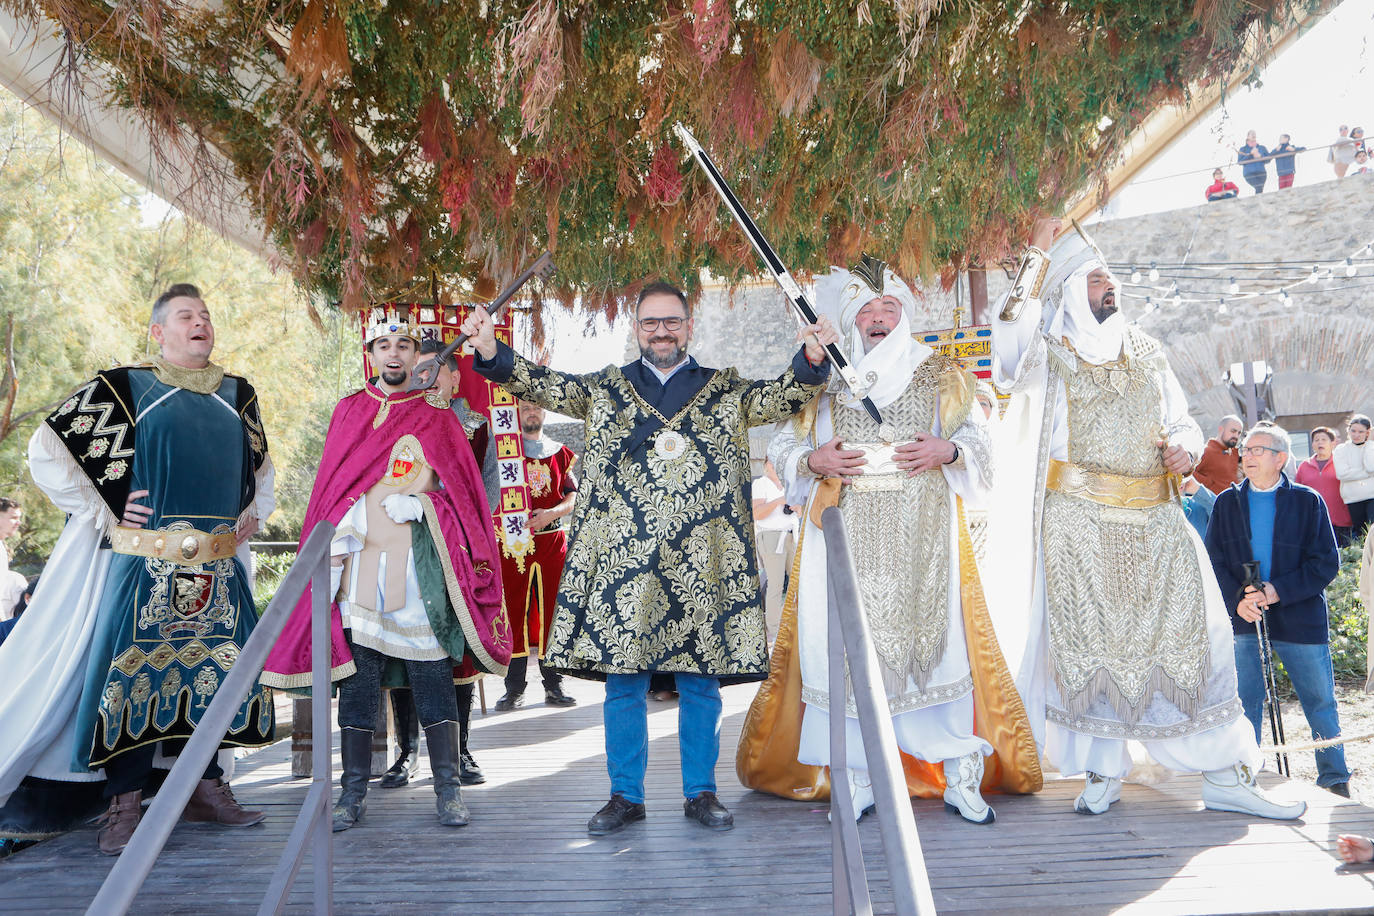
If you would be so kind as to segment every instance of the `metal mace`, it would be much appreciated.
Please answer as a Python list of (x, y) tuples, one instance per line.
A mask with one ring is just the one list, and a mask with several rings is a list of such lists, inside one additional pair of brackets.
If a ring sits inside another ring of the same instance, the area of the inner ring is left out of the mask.
[[(1263, 613), (1255, 623), (1259, 639), (1259, 651), (1271, 732), (1276, 748), (1286, 745), (1282, 720), (1282, 715), (1277, 692), (1277, 684), (1266, 618)], [(1245, 574), (1245, 580), (1242, 590), (1242, 596), (1247, 588), (1254, 588), (1262, 593), (1264, 585), (1260, 572), (1260, 565), (1256, 562), (1247, 562), (1242, 564)], [(1290, 777), (1288, 755), (1284, 752), (1276, 750), (1276, 765), (1279, 773), (1285, 777)]]

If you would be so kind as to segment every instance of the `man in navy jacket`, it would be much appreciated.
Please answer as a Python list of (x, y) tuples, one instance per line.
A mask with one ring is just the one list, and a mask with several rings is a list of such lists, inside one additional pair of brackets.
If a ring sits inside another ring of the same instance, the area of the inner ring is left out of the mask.
[[(1265, 695), (1256, 622), (1265, 617), (1272, 647), (1286, 667), (1315, 739), (1322, 740), (1340, 736), (1329, 643), (1325, 589), (1339, 571), (1339, 556), (1331, 523), (1321, 496), (1309, 488), (1292, 483), (1281, 473), (1291, 449), (1288, 434), (1278, 426), (1260, 425), (1250, 431), (1241, 452), (1245, 481), (1218, 495), (1207, 531), (1206, 545), (1220, 587), (1232, 617), (1240, 698), (1259, 740)], [(1342, 745), (1317, 751), (1318, 785), (1349, 798), (1347, 769)], [(1264, 589), (1244, 586), (1247, 562), (1258, 562)]]

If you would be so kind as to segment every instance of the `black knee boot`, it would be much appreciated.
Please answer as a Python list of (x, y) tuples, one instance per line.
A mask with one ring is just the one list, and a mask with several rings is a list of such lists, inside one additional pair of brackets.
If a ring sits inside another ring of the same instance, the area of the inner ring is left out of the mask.
[(460, 780), (463, 785), (475, 785), (484, 783), (486, 778), (469, 751), (469, 730), (473, 696), (475, 684), (469, 683), (455, 685), (458, 714), (459, 754), (459, 770)]
[(391, 788), (405, 786), (418, 770), (418, 747), (419, 725), (414, 706), (411, 689), (396, 689), (389, 690), (395, 724), (399, 754), (396, 761), (381, 778), (379, 785), (383, 788)]
[(469, 811), (462, 799), (458, 769), (458, 732), (457, 723), (448, 721), (425, 727), (425, 734), (436, 796), (436, 808), (440, 825), (461, 827), (467, 825), (470, 819)]
[(332, 811), (332, 832), (339, 832), (353, 827), (365, 810), (364, 801), (370, 776), (371, 744), (374, 730), (341, 727), (341, 740), (342, 773), (340, 781), (342, 791)]

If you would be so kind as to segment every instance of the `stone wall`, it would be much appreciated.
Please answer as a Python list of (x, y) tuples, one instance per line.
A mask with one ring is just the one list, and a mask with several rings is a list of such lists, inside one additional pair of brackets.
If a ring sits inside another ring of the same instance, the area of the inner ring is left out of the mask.
[[(1232, 362), (1264, 359), (1274, 368), (1273, 391), (1280, 416), (1374, 411), (1374, 267), (1365, 267), (1352, 282), (1338, 267), (1330, 284), (1303, 285), (1286, 307), (1277, 296), (1233, 302), (1219, 314), (1216, 300), (1227, 295), (1230, 272), (1215, 273), (1214, 279), (1180, 282), (1183, 295), (1217, 297), (1207, 304), (1166, 305), (1163, 294), (1128, 285), (1122, 311), (1163, 342), (1196, 418), (1209, 434), (1219, 417), (1234, 410), (1222, 376)], [(1306, 264), (1343, 259), (1374, 239), (1374, 175), (1362, 175), (1315, 185), (1266, 193), (1185, 209), (1099, 223), (1089, 228), (1124, 283), (1135, 266), (1147, 271), (1151, 262), (1170, 264), (1215, 261), (1297, 261)], [(771, 282), (738, 289), (710, 288), (699, 303), (693, 353), (705, 365), (730, 366), (755, 377), (777, 374), (793, 353), (795, 323), (781, 294)], [(957, 296), (931, 287), (921, 291), (923, 313), (917, 316), (917, 328), (931, 330), (950, 326)], [(999, 270), (988, 273), (989, 298), (993, 303), (1009, 282)], [(1281, 280), (1241, 280), (1242, 288), (1271, 288)], [(1156, 308), (1145, 315), (1145, 294), (1152, 294)], [(1353, 282), (1361, 288), (1341, 289)]]

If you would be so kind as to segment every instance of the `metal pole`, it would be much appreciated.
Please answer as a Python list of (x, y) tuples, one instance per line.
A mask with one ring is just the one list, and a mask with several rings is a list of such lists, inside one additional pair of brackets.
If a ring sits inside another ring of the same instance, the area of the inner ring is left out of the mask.
[(857, 813), (848, 789), (847, 733), (847, 703), (845, 649), (833, 576), (828, 576), (828, 607), (827, 618), (830, 764), (831, 782), (830, 812), (832, 840), (833, 909), (836, 916), (872, 916), (872, 906), (857, 828)]
[(331, 755), (332, 731), (330, 722), (332, 653), (330, 608), (333, 596), (328, 593), (330, 580), (329, 555), (326, 551), (316, 564), (312, 581), (312, 673), (313, 777), (314, 787), (320, 789), (314, 814), (312, 867), (314, 880), (314, 911), (319, 916), (325, 916), (332, 912), (332, 855), (330, 790), (332, 783)]
[[(909, 799), (886, 697), (879, 687), (877, 664), (840, 511), (832, 506), (821, 515), (826, 542), (830, 613), (835, 616), (842, 634), (849, 676), (877, 806), (877, 814), (889, 876), (893, 886), (895, 909), (900, 914), (934, 914), (935, 907), (912, 808)], [(830, 709), (833, 730), (837, 709), (842, 716), (845, 708), (842, 699), (838, 708), (833, 684), (835, 651), (832, 640)], [(837, 793), (848, 794), (846, 786), (839, 786), (832, 766), (832, 801)], [(857, 866), (862, 869), (855, 830)]]
[(333, 527), (322, 522), (311, 535), (298, 558), (231, 667), (162, 786), (86, 912), (102, 916), (126, 914), (192, 794), (248, 692), (254, 688), (263, 665), (317, 563), (326, 560)]

